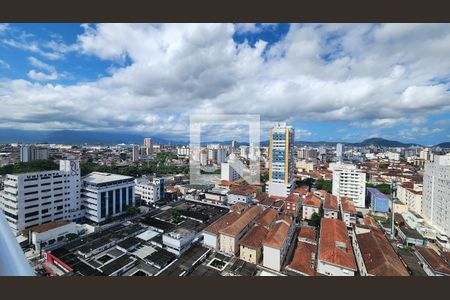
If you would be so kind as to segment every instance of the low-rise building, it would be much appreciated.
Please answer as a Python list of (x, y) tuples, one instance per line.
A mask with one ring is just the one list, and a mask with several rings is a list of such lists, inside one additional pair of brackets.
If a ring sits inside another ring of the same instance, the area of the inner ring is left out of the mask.
[(267, 236), (263, 244), (263, 265), (268, 268), (272, 269), (276, 271), (280, 271), (284, 262), (295, 229), (295, 225), (293, 221), (287, 216), (283, 215), (278, 219), (272, 227)]
[(278, 215), (278, 211), (272, 208), (266, 208), (262, 214), (260, 215), (256, 221), (256, 224), (267, 228), (268, 229), (270, 228), (276, 219)]
[(289, 194), (289, 195), (285, 200), (285, 213), (286, 213), (293, 216), (294, 218), (297, 217), (300, 207), (300, 197), (297, 195), (293, 194)]
[(356, 269), (356, 265), (346, 225), (343, 221), (329, 218), (322, 218), (320, 229), (320, 236), (318, 250), (317, 272), (329, 276), (354, 276)]
[(253, 206), (241, 213), (238, 219), (228, 226), (223, 229), (219, 231), (220, 237), (220, 251), (230, 254), (235, 255), (239, 250), (239, 241), (248, 231), (252, 227), (256, 220), (261, 214), (263, 212), (263, 208), (259, 206)]
[(265, 238), (269, 231), (266, 227), (255, 224), (240, 241), (240, 259), (254, 264), (258, 264), (261, 260), (262, 254), (262, 245)]
[(358, 267), (361, 276), (410, 276), (404, 265), (383, 233), (379, 228), (369, 226), (363, 232), (359, 233), (356, 229), (353, 240), (353, 246)]
[(143, 202), (147, 204), (152, 204), (160, 200), (161, 200), (161, 196), (160, 185), (150, 181), (146, 179), (136, 179), (135, 182), (135, 194), (140, 197), (141, 202)]
[(208, 247), (210, 247), (216, 250), (220, 250), (220, 236), (219, 231), (227, 227), (236, 221), (240, 217), (241, 211), (231, 211), (214, 222), (204, 229), (202, 233), (203, 235), (203, 244)]
[(399, 226), (398, 229), (398, 235), (404, 243), (405, 245), (412, 246), (412, 245), (419, 246), (427, 246), (428, 242), (417, 230), (413, 229), (408, 226)]
[(317, 235), (315, 227), (307, 226), (302, 226), (300, 229), (298, 237), (298, 241), (301, 242), (317, 245)]
[(324, 218), (338, 219), (339, 211), (338, 199), (335, 195), (327, 194), (325, 198), (323, 206), (324, 214)]
[(357, 216), (357, 212), (353, 203), (348, 197), (341, 197), (341, 207), (340, 205), (342, 220), (343, 220), (347, 227), (351, 227), (356, 224)]
[(367, 188), (367, 192), (370, 203), (370, 204), (371, 209), (377, 212), (385, 213), (389, 211), (389, 199), (385, 194), (381, 193), (378, 189), (374, 188)]
[(419, 259), (425, 272), (430, 276), (450, 276), (450, 266), (443, 256), (441, 256), (432, 249), (424, 247), (416, 246), (416, 255)]
[(291, 262), (286, 268), (288, 270), (299, 274), (305, 276), (315, 276), (320, 275), (315, 271), (316, 255), (316, 245), (304, 242), (298, 242), (293, 258)]
[(185, 228), (178, 228), (170, 232), (162, 234), (162, 241), (167, 251), (171, 252), (179, 256), (180, 255), (190, 248), (192, 242), (195, 238), (197, 236), (196, 232), (189, 230)]
[(71, 235), (78, 234), (78, 229), (76, 223), (64, 220), (61, 220), (35, 226), (25, 230), (21, 233), (28, 237), (29, 242), (33, 247), (36, 251), (40, 251), (42, 247), (44, 247), (55, 244), (63, 241), (68, 239)]
[(317, 195), (311, 193), (311, 194), (307, 195), (302, 203), (302, 219), (305, 220), (311, 220), (312, 216), (314, 213), (319, 214), (320, 212), (321, 200)]

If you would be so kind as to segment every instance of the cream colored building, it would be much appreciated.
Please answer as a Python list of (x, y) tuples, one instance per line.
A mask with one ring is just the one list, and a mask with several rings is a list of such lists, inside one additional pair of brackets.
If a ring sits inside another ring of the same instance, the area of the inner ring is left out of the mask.
[(262, 244), (265, 238), (268, 233), (268, 229), (266, 227), (262, 226), (255, 225), (243, 238), (240, 242), (240, 259), (241, 259), (250, 263), (257, 264), (261, 261), (262, 255)]

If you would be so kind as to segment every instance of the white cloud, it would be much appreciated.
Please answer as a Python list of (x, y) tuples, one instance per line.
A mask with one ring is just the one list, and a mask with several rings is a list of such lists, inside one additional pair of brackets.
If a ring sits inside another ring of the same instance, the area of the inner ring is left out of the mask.
[(9, 24), (5, 23), (0, 23), (0, 33), (7, 30), (9, 28)]
[[(52, 43), (50, 49), (59, 56), (74, 50), (105, 60), (124, 63), (109, 70), (111, 74), (96, 81), (71, 85), (52, 85), (13, 80), (0, 83), (0, 96), (5, 103), (11, 103), (7, 110), (0, 112), (0, 118), (7, 122), (49, 119), (55, 122), (75, 122), (95, 128), (111, 128), (148, 130), (160, 122), (166, 131), (179, 123), (165, 119), (145, 121), (148, 115), (168, 114), (176, 116), (193, 112), (210, 113), (240, 113), (261, 114), (263, 121), (351, 121), (350, 126), (362, 128), (385, 128), (407, 123), (417, 126), (425, 123), (427, 116), (450, 110), (449, 85), (445, 83), (431, 84), (433, 79), (445, 76), (450, 68), (450, 25), (391, 24), (381, 25), (360, 24), (292, 25), (285, 38), (267, 49), (267, 42), (259, 41), (252, 47), (246, 43), (236, 44), (232, 38), (239, 25), (225, 24), (101, 24), (97, 25), (83, 25), (84, 33), (78, 36), (76, 45)], [(17, 44), (14, 39), (10, 44), (40, 54), (41, 46), (36, 44)], [(51, 80), (52, 74), (32, 70), (32, 79)], [(261, 56), (266, 49), (266, 57)]]
[(39, 81), (49, 81), (59, 79), (66, 76), (57, 72), (54, 66), (45, 63), (33, 57), (28, 57), (28, 60), (31, 65), (35, 67), (44, 71), (46, 72), (31, 70), (27, 73), (27, 76), (31, 79)]
[(37, 42), (30, 42), (25, 40), (25, 38), (22, 38), (22, 40), (11, 39), (7, 39), (3, 40), (4, 44), (15, 48), (36, 53), (50, 60), (55, 60), (63, 58), (62, 54), (57, 52), (47, 51), (41, 49)]
[(41, 61), (40, 60), (33, 57), (28, 57), (29, 63), (33, 66), (37, 68), (45, 70), (49, 72), (55, 72), (55, 67), (51, 65), (45, 63)]
[(4, 68), (9, 69), (10, 67), (10, 65), (6, 62), (5, 61), (0, 59), (0, 68)]
[(44, 81), (55, 80), (59, 77), (57, 73), (48, 73), (48, 74), (43, 72), (32, 70), (30, 70), (27, 74), (27, 76), (31, 79), (39, 81)]
[(296, 127), (295, 132), (295, 139), (297, 139), (297, 140), (302, 138), (306, 138), (312, 136), (313, 133), (310, 131), (306, 129), (297, 129)]

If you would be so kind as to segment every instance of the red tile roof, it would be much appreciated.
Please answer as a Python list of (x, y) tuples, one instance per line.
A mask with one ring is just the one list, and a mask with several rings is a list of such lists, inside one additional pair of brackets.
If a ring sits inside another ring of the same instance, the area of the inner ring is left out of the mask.
[(240, 217), (240, 213), (236, 212), (230, 212), (217, 220), (204, 229), (204, 231), (212, 234), (216, 234), (221, 230), (227, 227), (233, 223)]
[(344, 222), (340, 220), (334, 219), (322, 218), (320, 229), (319, 252), (319, 259), (325, 262), (347, 268), (347, 269), (356, 270), (356, 266), (348, 233), (347, 228)]
[(304, 275), (312, 276), (316, 276), (318, 274), (314, 269), (314, 260), (313, 258), (316, 254), (316, 245), (311, 244), (303, 242), (298, 242), (293, 258), (291, 262), (287, 267), (292, 270), (300, 273)]
[(272, 208), (268, 208), (264, 210), (264, 212), (258, 218), (256, 221), (256, 224), (266, 227), (270, 227), (276, 218), (278, 213), (278, 211)]
[(241, 213), (239, 218), (234, 222), (225, 228), (219, 231), (219, 233), (234, 237), (235, 236), (239, 234), (248, 224), (254, 220), (262, 213), (263, 209), (262, 207), (258, 206), (253, 206)]
[(297, 195), (293, 194), (289, 194), (285, 201), (293, 203), (298, 203), (300, 199), (301, 198)]
[(316, 195), (312, 194), (309, 194), (302, 203), (303, 206), (307, 206), (320, 207), (321, 203), (321, 199)]
[(251, 185), (240, 184), (238, 185), (231, 185), (230, 188), (229, 194), (233, 194), (247, 196), (251, 196), (257, 193), (257, 191), (258, 191), (256, 187)]
[(249, 205), (245, 203), (241, 202), (238, 202), (236, 203), (231, 206), (230, 207), (230, 211), (241, 212), (250, 207), (249, 206)]
[(302, 238), (303, 238), (314, 241), (316, 240), (316, 231), (314, 227), (307, 226), (303, 226), (300, 228), (299, 237)]
[(292, 220), (286, 216), (282, 215), (275, 223), (272, 227), (267, 236), (263, 244), (264, 246), (268, 246), (272, 248), (279, 249), (280, 249), (285, 242), (287, 238), (290, 226), (292, 225)]
[(409, 276), (408, 272), (398, 256), (381, 230), (377, 228), (372, 227), (370, 232), (355, 235), (368, 273), (374, 276)]
[(416, 250), (425, 260), (428, 264), (433, 270), (447, 275), (450, 275), (450, 267), (444, 259), (436, 253), (433, 249), (424, 247), (416, 246)]
[(364, 219), (363, 220), (365, 225), (372, 226), (376, 226), (374, 227), (378, 226), (377, 223), (374, 218), (373, 218), (369, 216), (364, 216)]
[(346, 212), (354, 214), (356, 213), (356, 210), (353, 201), (349, 200), (351, 199), (347, 197), (341, 197), (341, 203), (342, 209), (345, 213)]
[(268, 229), (262, 226), (254, 225), (245, 236), (241, 239), (240, 244), (247, 247), (255, 249), (261, 247), (263, 242), (269, 231)]
[(323, 208), (325, 209), (337, 211), (339, 210), (338, 205), (337, 197), (335, 195), (327, 194), (325, 197)]
[(298, 187), (300, 188), (296, 188), (294, 191), (294, 193), (297, 193), (301, 196), (308, 194), (308, 188), (306, 187), (307, 188), (303, 187)]

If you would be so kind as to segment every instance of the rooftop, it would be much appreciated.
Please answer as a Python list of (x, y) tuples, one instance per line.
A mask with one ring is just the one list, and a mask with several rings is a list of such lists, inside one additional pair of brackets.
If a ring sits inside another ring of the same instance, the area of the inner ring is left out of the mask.
[(272, 208), (268, 208), (264, 210), (264, 212), (258, 218), (256, 222), (258, 225), (263, 226), (270, 227), (276, 218), (278, 213), (278, 211)]
[(285, 242), (288, 236), (289, 229), (292, 224), (292, 220), (289, 217), (285, 216), (281, 216), (275, 223), (272, 227), (263, 243), (265, 247), (266, 246), (277, 249), (281, 248), (282, 246)]
[(371, 232), (364, 233), (355, 235), (368, 273), (375, 276), (409, 276), (408, 272), (381, 230), (377, 228), (371, 228)]
[(322, 218), (321, 224), (319, 246), (319, 260), (332, 264), (344, 267), (352, 270), (356, 270), (356, 266), (348, 233), (345, 223), (343, 221), (335, 219)]
[(239, 234), (245, 227), (262, 213), (263, 209), (262, 207), (258, 206), (252, 206), (241, 214), (237, 220), (225, 228), (219, 231), (222, 235), (223, 234), (231, 236), (235, 236)]
[(254, 225), (249, 231), (242, 239), (240, 242), (240, 244), (250, 248), (256, 248), (261, 247), (262, 244), (265, 238), (268, 233), (269, 232), (267, 228), (262, 226)]
[(351, 200), (347, 197), (341, 197), (341, 202), (342, 210), (345, 212), (352, 213), (356, 213), (356, 210), (353, 201)]
[(97, 172), (93, 172), (87, 175), (88, 176), (83, 177), (83, 181), (88, 182), (92, 184), (101, 184), (114, 182), (119, 181), (134, 181), (134, 178), (129, 176), (125, 176), (116, 174)]
[(314, 268), (315, 259), (316, 251), (316, 245), (311, 244), (303, 242), (298, 242), (293, 258), (291, 262), (287, 267), (292, 270), (308, 276), (314, 276), (317, 274)]
[(223, 229), (227, 227), (233, 223), (240, 217), (240, 213), (236, 212), (229, 212), (229, 213), (220, 218), (204, 229), (204, 231), (212, 234), (216, 234)]
[(450, 265), (442, 258), (444, 257), (439, 256), (437, 252), (430, 248), (420, 247), (421, 246), (416, 246), (417, 251), (423, 258), (432, 269), (436, 272), (442, 273), (447, 275), (450, 276)]
[(329, 210), (333, 210), (337, 211), (339, 210), (338, 205), (338, 201), (336, 196), (335, 195), (327, 194), (325, 197), (323, 208)]
[(22, 232), (25, 234), (31, 231), (32, 232), (40, 233), (44, 232), (60, 227), (64, 226), (71, 223), (70, 221), (64, 220), (59, 220), (61, 221), (56, 221), (44, 224), (34, 226), (30, 228), (23, 230)]
[(320, 207), (321, 203), (321, 200), (317, 195), (313, 194), (308, 194), (305, 199), (302, 204), (304, 205), (302, 206), (307, 206)]
[(316, 240), (316, 231), (314, 227), (307, 226), (303, 226), (300, 228), (299, 237), (300, 238), (302, 238), (314, 241)]

